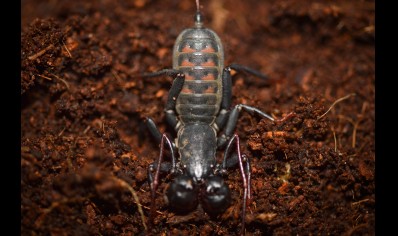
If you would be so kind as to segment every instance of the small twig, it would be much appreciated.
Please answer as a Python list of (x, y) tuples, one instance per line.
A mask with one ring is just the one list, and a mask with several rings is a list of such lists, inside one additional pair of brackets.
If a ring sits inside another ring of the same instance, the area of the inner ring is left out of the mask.
[(62, 135), (66, 129), (66, 127), (64, 127), (58, 135), (58, 137), (62, 136)]
[(105, 135), (105, 119), (104, 121), (105, 117), (103, 114), (100, 118), (100, 129), (102, 129), (102, 131)]
[(355, 202), (353, 202), (352, 205), (355, 205), (360, 204), (360, 203), (369, 201), (371, 199), (365, 199)]
[(355, 148), (356, 144), (356, 136), (357, 130), (360, 120), (358, 120), (354, 125), (353, 129), (352, 140), (352, 148)]
[(317, 118), (317, 120), (318, 120), (324, 116), (338, 103), (349, 98), (349, 97), (357, 95), (354, 93), (352, 93), (336, 100), (329, 108), (326, 112)]
[(72, 58), (72, 55), (64, 42), (62, 42), (64, 47), (66, 50), (70, 58)]
[(38, 74), (38, 76), (48, 80), (52, 81), (52, 78), (42, 75)]
[[(136, 204), (141, 206), (141, 207), (145, 209), (150, 210), (150, 207), (143, 205), (139, 203), (136, 203)], [(158, 210), (156, 210), (157, 213), (161, 215), (165, 215), (166, 214)]]
[[(65, 80), (54, 74), (50, 73), (50, 75), (51, 75), (55, 78), (59, 80), (64, 83), (68, 90), (70, 89), (70, 86), (69, 85)], [(54, 80), (50, 77), (39, 74), (37, 74), (38, 76), (51, 81)]]
[(54, 74), (50, 74), (53, 76), (57, 79), (63, 82), (69, 91), (70, 87), (69, 84), (63, 79), (58, 76)]
[(359, 123), (361, 122), (363, 118), (360, 118), (355, 122), (351, 119), (348, 117), (343, 116), (339, 115), (338, 117), (346, 120), (352, 124), (353, 125), (352, 144), (352, 148), (355, 148), (356, 144), (356, 134)]
[(357, 218), (355, 219), (356, 223), (358, 220), (362, 215), (363, 214), (359, 214)]
[(54, 46), (55, 45), (51, 44), (49, 46), (44, 49), (33, 55), (28, 57), (29, 60), (34, 60), (46, 53), (46, 51), (47, 51), (53, 48)]
[(362, 105), (361, 114), (364, 114), (365, 113), (368, 106), (368, 102), (365, 101)]
[(146, 231), (147, 231), (147, 227), (145, 221), (145, 217), (138, 197), (135, 191), (128, 183), (123, 180), (120, 179), (116, 177), (113, 177), (118, 183), (124, 187), (126, 187), (131, 193), (137, 206), (139, 212), (141, 217), (142, 223)]
[(331, 127), (334, 139), (335, 149), (334, 147), (336, 154), (337, 152), (337, 140), (335, 131), (333, 127), (334, 126)]
[(89, 124), (83, 132), (83, 134), (86, 134), (91, 127)]

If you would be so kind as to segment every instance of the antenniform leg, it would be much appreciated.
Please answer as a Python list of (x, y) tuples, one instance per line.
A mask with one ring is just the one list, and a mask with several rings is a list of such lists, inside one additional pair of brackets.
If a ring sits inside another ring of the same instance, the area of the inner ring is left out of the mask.
[[(159, 157), (157, 163), (151, 164), (148, 169), (148, 179), (151, 191), (151, 209), (150, 213), (149, 222), (150, 226), (153, 222), (153, 218), (155, 213), (155, 205), (156, 191), (159, 184), (159, 175), (160, 171), (166, 171), (170, 170), (173, 173), (175, 170), (175, 157), (171, 140), (170, 139), (166, 134), (163, 134), (161, 139), (160, 146), (160, 152)], [(167, 164), (163, 163), (162, 164), (164, 157), (164, 148), (165, 150), (164, 144), (166, 143), (171, 151), (172, 165), (170, 169)], [(156, 174), (152, 175), (152, 173), (154, 170)]]
[[(226, 172), (226, 168), (234, 164), (239, 163), (239, 168), (241, 173), (244, 191), (243, 195), (242, 214), (241, 219), (242, 217), (241, 235), (244, 235), (245, 231), (245, 220), (247, 200), (251, 198), (251, 192), (250, 194), (251, 188), (250, 189), (251, 181), (251, 172), (250, 163), (247, 158), (244, 159), (241, 154), (239, 136), (235, 133), (228, 143), (224, 155), (222, 167), (222, 172)], [(234, 142), (235, 140), (236, 147), (236, 155), (231, 155), (229, 159), (228, 157)], [(243, 161), (246, 165), (244, 166)]]

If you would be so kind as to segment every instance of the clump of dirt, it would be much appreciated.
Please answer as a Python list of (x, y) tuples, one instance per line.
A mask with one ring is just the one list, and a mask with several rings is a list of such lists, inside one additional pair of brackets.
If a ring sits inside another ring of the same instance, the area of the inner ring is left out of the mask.
[[(232, 204), (223, 214), (211, 218), (200, 208), (186, 215), (179, 215), (168, 208), (162, 196), (171, 176), (163, 177), (156, 200), (157, 214), (153, 227), (147, 230), (151, 197), (146, 175), (148, 165), (156, 160), (159, 154), (159, 147), (146, 129), (143, 118), (152, 117), (161, 130), (175, 136), (173, 129), (166, 124), (163, 111), (172, 79), (165, 77), (143, 79), (134, 75), (171, 67), (172, 48), (176, 37), (185, 28), (192, 26), (196, 1), (104, 1), (34, 1), (22, 2), (21, 79), (22, 114), (21, 121), (21, 235), (145, 235), (150, 231), (155, 234), (202, 235), (235, 235), (241, 223), (242, 181), (238, 169), (231, 168), (225, 179), (231, 190)], [(294, 234), (375, 235), (375, 132), (374, 7), (374, 1), (349, 2), (345, 1), (269, 1), (265, 2), (232, 0), (207, 1), (203, 0), (201, 4), (206, 26), (215, 30), (223, 41), (226, 54), (226, 64), (239, 63), (260, 70), (269, 76), (271, 84), (246, 74), (238, 73), (233, 76), (233, 104), (248, 104), (273, 115), (275, 122), (245, 113), (240, 114), (236, 131), (240, 138), (242, 151), (251, 162), (252, 172), (252, 198), (249, 202), (246, 217), (246, 235), (290, 235)], [(217, 155), (222, 158), (222, 150)]]

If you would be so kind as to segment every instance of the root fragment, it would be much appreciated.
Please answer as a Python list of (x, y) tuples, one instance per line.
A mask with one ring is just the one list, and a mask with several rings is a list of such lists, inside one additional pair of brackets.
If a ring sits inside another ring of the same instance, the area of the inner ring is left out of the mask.
[(29, 60), (34, 60), (41, 56), (45, 54), (46, 52), (47, 51), (53, 48), (54, 46), (55, 45), (51, 44), (49, 46), (44, 49), (33, 55), (28, 57)]
[(144, 214), (142, 209), (142, 205), (140, 203), (138, 196), (133, 188), (126, 182), (125, 181), (118, 178), (117, 177), (113, 177), (113, 179), (117, 182), (123, 187), (127, 188), (129, 190), (133, 197), (138, 209), (139, 213), (141, 217), (142, 223), (144, 227), (145, 231), (147, 231), (147, 226), (145, 222), (146, 222)]
[(336, 100), (329, 108), (326, 112), (317, 118), (317, 120), (321, 119), (324, 116), (338, 103), (349, 98), (349, 97), (357, 95), (354, 93), (352, 93)]

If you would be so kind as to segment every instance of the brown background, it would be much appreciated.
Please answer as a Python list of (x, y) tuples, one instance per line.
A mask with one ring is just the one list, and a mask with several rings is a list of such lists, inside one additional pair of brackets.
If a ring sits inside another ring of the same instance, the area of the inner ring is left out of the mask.
[[(158, 157), (159, 147), (150, 136), (143, 122), (144, 117), (151, 116), (161, 129), (175, 136), (173, 130), (165, 124), (163, 110), (172, 79), (163, 77), (149, 79), (133, 78), (132, 75), (171, 67), (171, 51), (176, 37), (183, 29), (192, 25), (195, 8), (195, 1), (106, 0), (100, 1), (32, 1), (22, 1), (21, 89), (22, 104), (21, 177), (21, 235), (145, 235), (144, 224), (148, 219), (150, 193), (146, 178), (146, 167)], [(279, 119), (294, 110), (296, 116), (278, 124), (242, 113), (236, 131), (240, 136), (242, 149), (252, 162), (252, 183), (253, 197), (246, 215), (246, 235), (375, 235), (375, 193), (374, 170), (375, 163), (374, 120), (375, 92), (374, 1), (242, 0), (202, 0), (201, 4), (206, 26), (215, 30), (223, 41), (226, 54), (226, 64), (239, 63), (262, 71), (273, 80), (270, 84), (252, 76), (240, 73), (234, 75), (233, 105), (242, 103), (257, 107)], [(226, 180), (231, 189), (233, 202), (225, 213), (215, 218), (210, 218), (200, 209), (187, 215), (177, 215), (168, 208), (161, 195), (171, 177), (164, 176), (158, 192), (157, 205), (158, 214), (152, 229), (155, 234), (208, 235), (232, 235), (239, 230), (242, 186), (238, 169), (231, 169)], [(132, 195), (133, 190), (141, 205), (137, 205)], [(334, 104), (326, 115), (322, 115)], [(141, 215), (138, 206), (144, 210)]]

